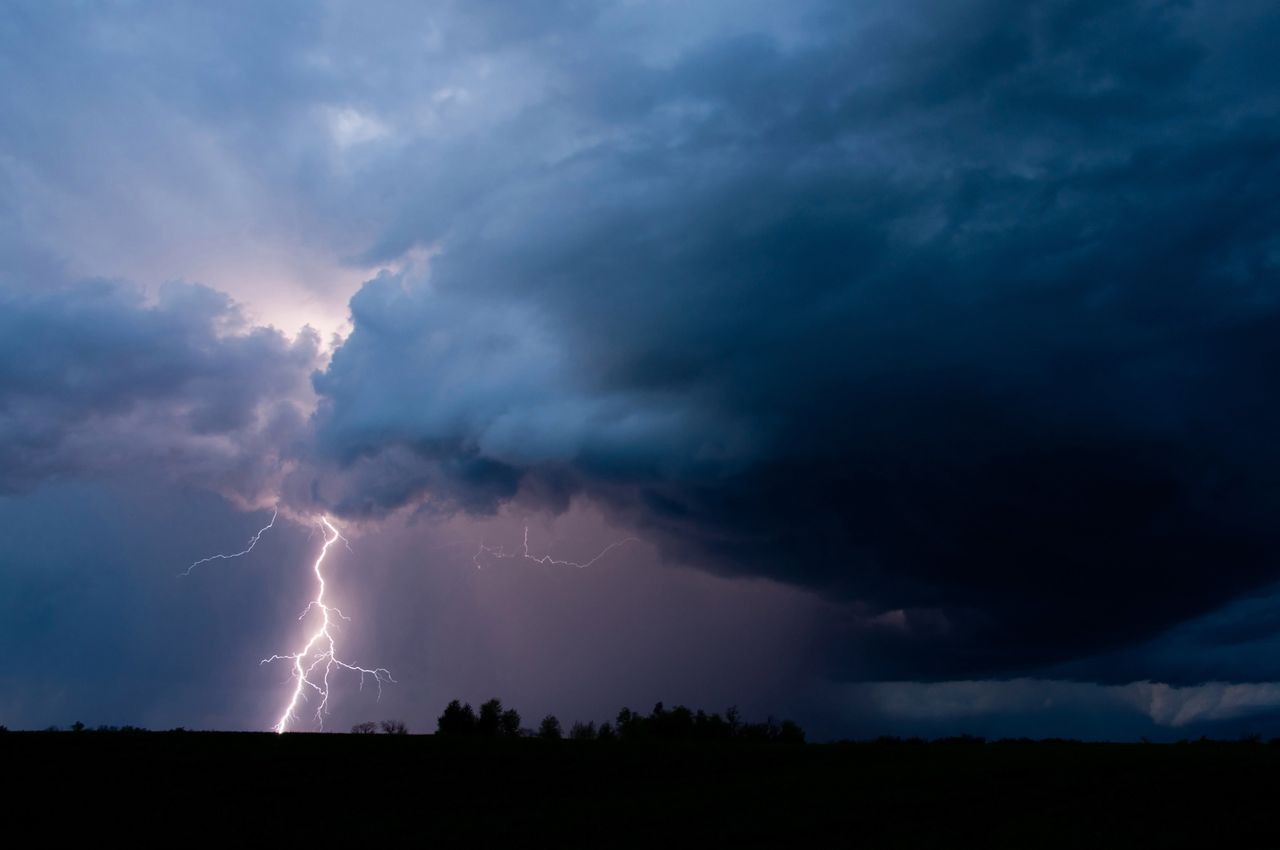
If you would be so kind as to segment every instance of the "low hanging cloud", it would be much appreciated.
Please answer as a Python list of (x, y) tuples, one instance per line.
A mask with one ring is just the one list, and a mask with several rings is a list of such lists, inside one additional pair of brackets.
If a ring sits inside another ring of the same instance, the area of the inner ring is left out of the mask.
[(853, 690), (890, 721), (951, 723), (1003, 717), (1035, 718), (1062, 715), (1114, 717), (1118, 714), (1133, 713), (1145, 716), (1157, 726), (1178, 729), (1205, 724), (1274, 715), (1280, 707), (1280, 684), (1209, 682), (1193, 686), (1174, 687), (1164, 683), (1145, 681), (1109, 686), (1092, 683), (1024, 678), (1000, 681), (884, 682), (853, 686)]

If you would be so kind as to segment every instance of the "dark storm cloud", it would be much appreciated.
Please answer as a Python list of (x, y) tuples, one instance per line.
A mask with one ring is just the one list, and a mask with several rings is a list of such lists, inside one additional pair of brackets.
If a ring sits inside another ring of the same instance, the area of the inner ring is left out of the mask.
[[(845, 641), (875, 650), (837, 662), (849, 674), (949, 676), (1019, 671), (1130, 645), (1280, 578), (1276, 561), (1278, 308), (1280, 145), (1270, 48), (1280, 29), (1264, 3), (920, 3), (804, 6), (787, 28), (706, 38), (666, 55), (651, 43), (616, 51), (588, 38), (538, 53), (552, 82), (521, 108), (466, 140), (475, 155), (421, 189), (461, 200), (446, 215), (404, 198), (373, 257), (393, 258), (416, 243), (432, 256), (371, 281), (352, 301), (354, 332), (319, 377), (318, 447), (343, 470), (300, 474), (290, 485), (293, 496), (373, 515), (413, 502), (484, 512), (514, 497), (560, 505), (576, 492), (607, 504), (677, 558), (727, 573), (763, 575), (807, 586), (850, 606)], [(500, 138), (512, 151), (486, 160)]]
[(272, 328), (248, 327), (228, 297), (204, 287), (177, 283), (164, 286), (151, 302), (131, 286), (101, 281), (38, 292), (0, 291), (0, 491), (12, 494), (49, 479), (162, 469), (179, 480), (192, 481), (252, 503), (272, 489), (292, 444), (305, 424), (306, 378), (318, 360), (314, 335), (301, 335), (292, 344)]

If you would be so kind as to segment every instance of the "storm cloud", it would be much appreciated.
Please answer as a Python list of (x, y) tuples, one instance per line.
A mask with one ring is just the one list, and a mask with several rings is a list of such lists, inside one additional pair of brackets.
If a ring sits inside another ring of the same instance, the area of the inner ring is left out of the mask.
[(879, 651), (833, 662), (860, 674), (947, 676), (1016, 672), (1133, 643), (1276, 579), (1276, 384), (1280, 327), (1275, 290), (1280, 142), (1263, 50), (1275, 19), (1260, 5), (990, 2), (810, 8), (787, 37), (761, 32), (704, 40), (663, 61), (624, 51), (544, 56), (558, 85), (490, 133), (515, 137), (542, 117), (577, 130), (558, 157), (528, 156), (453, 212), (446, 229), (402, 221), (394, 252), (420, 245), (419, 259), (366, 284), (351, 302), (354, 330), (317, 381), (319, 448), (347, 471), (311, 491), (346, 515), (375, 515), (417, 501), (486, 512), (513, 498), (559, 507), (575, 493), (603, 503), (678, 559), (733, 575), (756, 574), (802, 585), (852, 606), (838, 642), (879, 645)]
[(176, 283), (162, 287), (152, 300), (130, 286), (103, 280), (43, 291), (0, 290), (0, 492), (22, 492), (48, 480), (141, 472), (212, 489), (247, 505), (272, 497), (295, 442), (303, 437), (310, 400), (306, 377), (319, 362), (316, 335), (303, 333), (291, 342), (274, 329), (249, 326), (229, 298), (206, 287)]

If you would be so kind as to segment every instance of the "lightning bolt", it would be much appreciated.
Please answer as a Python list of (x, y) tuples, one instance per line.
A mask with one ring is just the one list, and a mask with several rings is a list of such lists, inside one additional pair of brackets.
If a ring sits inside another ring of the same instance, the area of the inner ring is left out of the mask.
[[(312, 634), (299, 652), (286, 655), (275, 655), (262, 660), (261, 665), (284, 659), (292, 662), (291, 678), (295, 679), (295, 686), (286, 708), (273, 728), (278, 733), (285, 732), (290, 722), (296, 720), (300, 703), (306, 700), (308, 692), (314, 691), (319, 697), (315, 718), (323, 729), (323, 718), (328, 710), (330, 679), (335, 667), (359, 673), (361, 689), (367, 676), (372, 676), (378, 685), (379, 699), (383, 683), (395, 681), (386, 668), (363, 668), (344, 661), (337, 656), (335, 633), (338, 627), (335, 618), (350, 622), (338, 607), (325, 603), (326, 586), (322, 566), (331, 546), (341, 540), (350, 552), (350, 544), (328, 517), (320, 517), (318, 525), (324, 537), (324, 544), (313, 566), (317, 584), (316, 594), (297, 619), (303, 620), (314, 610), (320, 610), (321, 621), (317, 630)], [(198, 566), (216, 560), (238, 558), (249, 554), (265, 532), (273, 527), (278, 516), (277, 506), (269, 523), (252, 536), (244, 550), (234, 553), (213, 555), (194, 562), (180, 575), (187, 576)]]
[[(322, 566), (332, 546), (340, 541), (351, 551), (350, 543), (327, 516), (321, 516), (317, 524), (325, 540), (312, 568), (316, 583), (316, 592), (298, 618), (301, 622), (315, 611), (319, 611), (320, 623), (297, 652), (273, 655), (260, 661), (262, 665), (287, 660), (291, 665), (290, 677), (294, 682), (292, 694), (272, 730), (282, 735), (297, 720), (301, 704), (311, 697), (318, 699), (315, 711), (316, 722), (322, 729), (324, 716), (328, 713), (331, 681), (335, 668), (359, 674), (361, 690), (367, 677), (372, 677), (377, 685), (380, 699), (383, 684), (396, 682), (387, 668), (364, 668), (338, 657), (335, 632), (339, 630), (338, 620), (351, 621), (337, 607), (324, 601), (327, 587)], [(640, 542), (638, 538), (628, 537), (612, 542), (585, 563), (554, 558), (550, 555), (535, 556), (530, 551), (528, 526), (525, 525), (521, 550), (508, 554), (502, 546), (487, 546), (481, 541), (473, 559), (477, 568), (482, 568), (481, 556), (497, 559), (522, 558), (536, 564), (586, 569), (613, 550), (628, 543)], [(251, 537), (246, 548), (240, 552), (210, 556), (192, 563), (182, 575), (189, 575), (196, 567), (214, 560), (239, 558), (250, 553), (264, 533), (273, 527), (278, 516), (278, 507), (268, 524)]]
[(222, 559), (227, 560), (238, 558), (249, 554), (257, 544), (263, 533), (272, 528), (278, 515), (278, 507), (273, 510), (273, 515), (269, 523), (251, 537), (246, 548), (239, 552), (228, 554), (218, 554), (194, 561), (180, 576), (189, 576), (196, 567), (209, 562)]
[(273, 730), (284, 734), (290, 722), (296, 720), (300, 703), (306, 700), (310, 691), (319, 699), (315, 714), (316, 722), (323, 728), (323, 716), (327, 713), (330, 693), (330, 679), (335, 667), (360, 674), (361, 689), (367, 676), (372, 676), (377, 684), (380, 699), (383, 682), (395, 682), (386, 668), (364, 668), (344, 661), (337, 656), (334, 632), (338, 627), (333, 618), (350, 621), (335, 607), (324, 602), (326, 583), (322, 569), (322, 565), (332, 545), (340, 540), (350, 549), (350, 544), (327, 517), (321, 517), (319, 522), (325, 534), (324, 543), (313, 567), (317, 585), (316, 594), (299, 617), (300, 621), (315, 609), (321, 613), (321, 623), (298, 652), (285, 655), (275, 655), (262, 660), (261, 664), (284, 660), (292, 662), (291, 678), (295, 679), (295, 686), (289, 701)]
[(495, 559), (508, 559), (521, 558), (542, 565), (566, 566), (581, 569), (589, 567), (598, 561), (611, 551), (627, 543), (640, 542), (638, 538), (629, 537), (613, 542), (589, 560), (582, 563), (557, 559), (549, 555), (533, 556), (529, 549), (529, 529), (526, 524), (524, 531), (522, 550), (508, 554), (503, 546), (487, 546), (481, 541), (473, 559), (477, 568), (483, 568), (481, 557), (485, 555)]

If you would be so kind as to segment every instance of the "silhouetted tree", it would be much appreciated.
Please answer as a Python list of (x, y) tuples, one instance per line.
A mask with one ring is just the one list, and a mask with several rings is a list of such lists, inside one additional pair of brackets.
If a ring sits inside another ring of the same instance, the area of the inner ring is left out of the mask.
[(644, 718), (633, 712), (628, 707), (623, 707), (619, 712), (616, 718), (616, 726), (618, 737), (625, 741), (632, 741), (639, 740), (645, 736), (645, 729)]
[(700, 710), (695, 717), (695, 737), (700, 740), (715, 741), (730, 740), (733, 735), (733, 729), (729, 722), (716, 713), (708, 715)]
[(777, 740), (779, 732), (779, 728), (774, 718), (770, 716), (764, 723), (744, 724), (740, 726), (737, 737), (742, 740), (756, 742), (769, 742)]
[(577, 721), (572, 726), (568, 737), (572, 740), (594, 740), (597, 735), (594, 722), (585, 722)]
[(78, 720), (71, 725), (71, 732), (82, 732), (86, 728), (84, 723)]
[(793, 721), (789, 720), (785, 720), (780, 724), (778, 738), (779, 742), (789, 744), (801, 744), (805, 743), (805, 735), (801, 727)]
[(481, 705), (476, 729), (479, 735), (486, 737), (496, 737), (499, 733), (503, 708), (500, 699), (495, 698), (487, 701)]
[(597, 740), (604, 741), (612, 741), (617, 737), (613, 726), (610, 723), (606, 722), (599, 727), (597, 735)]
[(383, 732), (387, 734), (402, 735), (408, 734), (408, 726), (400, 720), (383, 720), (380, 725)]
[(663, 710), (662, 703), (658, 703), (655, 707), (651, 720), (655, 736), (667, 740), (685, 740), (693, 737), (694, 727), (694, 716), (692, 711), (684, 706), (677, 706), (669, 711)]
[(374, 734), (377, 730), (377, 724), (372, 721), (368, 721), (356, 724), (351, 727), (351, 734)]
[(452, 700), (438, 719), (437, 734), (445, 736), (460, 737), (475, 735), (478, 720), (470, 704), (464, 704), (457, 700)]
[(562, 734), (560, 722), (555, 716), (549, 714), (543, 718), (540, 724), (538, 735), (541, 738), (558, 740), (562, 738)]
[(502, 712), (499, 723), (499, 728), (500, 734), (504, 737), (518, 737), (520, 734), (520, 728), (521, 718), (518, 712), (514, 709), (508, 709)]

